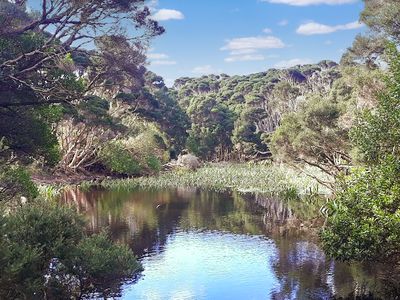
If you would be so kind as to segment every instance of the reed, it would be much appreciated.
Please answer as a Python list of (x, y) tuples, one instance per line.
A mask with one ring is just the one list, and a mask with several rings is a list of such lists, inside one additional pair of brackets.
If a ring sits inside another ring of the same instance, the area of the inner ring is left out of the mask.
[(285, 165), (271, 164), (226, 164), (222, 165), (214, 164), (209, 164), (195, 171), (180, 169), (164, 173), (158, 176), (113, 180), (104, 180), (100, 185), (105, 188), (115, 190), (154, 189), (164, 189), (186, 187), (199, 188), (220, 191), (225, 191), (229, 190), (246, 193), (258, 193), (280, 195), (286, 196), (292, 198), (312, 194), (324, 194), (328, 192), (311, 178)]

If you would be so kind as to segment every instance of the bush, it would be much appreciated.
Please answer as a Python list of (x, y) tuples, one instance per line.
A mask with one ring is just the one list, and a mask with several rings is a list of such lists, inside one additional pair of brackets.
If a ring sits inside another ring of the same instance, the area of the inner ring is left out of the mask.
[(23, 196), (32, 199), (38, 197), (38, 191), (35, 185), (32, 181), (29, 174), (24, 167), (17, 166), (0, 166), (0, 200), (11, 200), (17, 197)]
[[(77, 295), (67, 295), (73, 292), (84, 293), (106, 278), (117, 280), (130, 275), (139, 270), (140, 266), (133, 254), (126, 246), (115, 245), (103, 234), (86, 237), (83, 219), (72, 209), (40, 200), (16, 210), (5, 216), (4, 212), (0, 212), (0, 299), (30, 299), (43, 298), (47, 295), (65, 295), (66, 300)], [(55, 272), (56, 276), (49, 276)]]
[(157, 173), (161, 171), (162, 165), (160, 161), (156, 156), (152, 155), (150, 155), (147, 159), (147, 165), (150, 170)]
[(75, 259), (77, 259), (77, 263), (80, 267), (84, 276), (95, 280), (103, 280), (112, 279), (118, 277), (126, 277), (141, 269), (141, 265), (137, 261), (131, 250), (125, 245), (114, 244), (104, 232), (85, 239), (80, 242), (77, 248)]
[(1, 241), (0, 252), (1, 250), (0, 275), (0, 298), (32, 298), (35, 293), (42, 293), (44, 285), (44, 276), (51, 258), (56, 257), (66, 259), (76, 245), (83, 238), (83, 221), (73, 210), (55, 205), (51, 205), (43, 201), (38, 201), (32, 204), (27, 205), (16, 211), (2, 218), (0, 230)]
[(400, 207), (400, 162), (393, 158), (389, 158), (376, 167), (358, 170), (345, 180), (335, 200), (330, 202), (328, 207), (330, 212), (327, 227), (322, 231), (321, 236), (324, 248), (330, 256), (340, 260), (367, 260), (386, 261), (390, 260), (399, 261), (400, 256), (400, 216), (398, 208)]
[(120, 144), (116, 143), (110, 143), (104, 147), (100, 152), (99, 156), (102, 162), (106, 168), (115, 173), (123, 175), (136, 175), (140, 174), (141, 168), (137, 160), (135, 160), (131, 154)]
[(68, 257), (75, 246), (84, 236), (83, 230), (85, 224), (83, 218), (70, 208), (45, 201), (37, 200), (34, 203), (24, 206), (8, 216), (6, 224), (7, 232), (7, 238), (11, 241), (19, 241), (27, 246), (31, 248), (38, 248), (45, 261), (49, 260), (54, 257), (62, 259)]

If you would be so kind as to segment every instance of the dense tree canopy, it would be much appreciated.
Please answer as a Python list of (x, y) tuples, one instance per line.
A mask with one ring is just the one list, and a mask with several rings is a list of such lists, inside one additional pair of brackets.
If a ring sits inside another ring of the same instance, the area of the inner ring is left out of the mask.
[(173, 88), (180, 105), (187, 113), (192, 123), (192, 128), (189, 133), (188, 147), (200, 156), (218, 160), (235, 159), (245, 160), (265, 157), (269, 156), (269, 135), (279, 126), (282, 117), (285, 113), (296, 111), (307, 93), (314, 92), (328, 92), (334, 81), (340, 76), (337, 65), (330, 61), (323, 61), (318, 64), (312, 65), (298, 66), (285, 70), (272, 69), (265, 72), (244, 76), (211, 75), (198, 78), (181, 78), (176, 81)]

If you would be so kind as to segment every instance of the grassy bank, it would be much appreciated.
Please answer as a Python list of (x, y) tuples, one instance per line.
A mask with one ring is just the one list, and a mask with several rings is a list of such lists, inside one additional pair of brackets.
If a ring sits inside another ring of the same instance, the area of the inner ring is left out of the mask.
[[(161, 189), (185, 187), (201, 188), (218, 191), (222, 191), (231, 190), (241, 192), (263, 193), (285, 195), (303, 195), (311, 193), (327, 193), (327, 191), (318, 184), (314, 180), (298, 171), (283, 165), (266, 164), (268, 165), (256, 164), (209, 164), (195, 171), (180, 169), (160, 174), (159, 176), (114, 180), (105, 180), (100, 183), (101, 186), (108, 189), (122, 189), (127, 190), (140, 188), (145, 189)], [(81, 186), (90, 186), (90, 183), (85, 183)]]

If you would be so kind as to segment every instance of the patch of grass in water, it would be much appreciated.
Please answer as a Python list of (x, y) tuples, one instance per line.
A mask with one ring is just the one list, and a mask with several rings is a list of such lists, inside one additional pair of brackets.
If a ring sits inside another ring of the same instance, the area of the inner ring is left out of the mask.
[(207, 189), (217, 191), (226, 191), (230, 190), (245, 193), (257, 193), (279, 195), (288, 199), (295, 199), (305, 195), (327, 193), (315, 180), (285, 165), (269, 164), (229, 164), (223, 165), (209, 164), (195, 171), (180, 169), (165, 173), (163, 173), (158, 176), (115, 180), (105, 180), (100, 184), (103, 188), (115, 190), (156, 189), (163, 189), (189, 187)]

